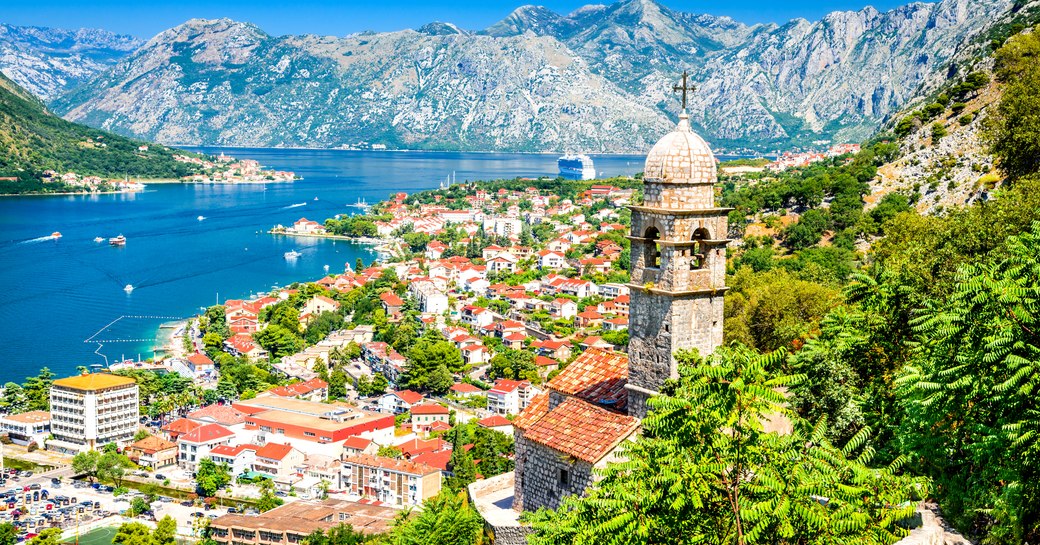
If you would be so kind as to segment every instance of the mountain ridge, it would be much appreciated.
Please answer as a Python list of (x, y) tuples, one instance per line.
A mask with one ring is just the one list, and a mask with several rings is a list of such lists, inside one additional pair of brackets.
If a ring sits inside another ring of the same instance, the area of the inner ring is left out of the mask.
[(960, 43), (984, 29), (986, 20), (1011, 8), (1009, 0), (946, 0), (936, 3), (913, 3), (881, 13), (874, 8), (833, 12), (815, 22), (797, 19), (783, 24), (746, 25), (725, 17), (677, 12), (652, 0), (627, 0), (606, 6), (586, 6), (564, 16), (538, 6), (521, 6), (501, 21), (480, 31), (467, 31), (449, 23), (432, 23), (417, 30), (353, 34), (342, 37), (307, 35), (273, 37), (249, 23), (195, 19), (162, 33), (91, 81), (50, 103), (65, 117), (122, 133), (171, 143), (272, 146), (337, 147), (380, 143), (392, 148), (527, 151), (580, 149), (591, 152), (642, 151), (675, 122), (676, 102), (670, 91), (677, 73), (689, 69), (698, 88), (690, 103), (691, 122), (717, 148), (753, 148), (761, 150), (812, 145), (816, 141), (860, 141), (914, 96), (923, 81), (944, 67)]

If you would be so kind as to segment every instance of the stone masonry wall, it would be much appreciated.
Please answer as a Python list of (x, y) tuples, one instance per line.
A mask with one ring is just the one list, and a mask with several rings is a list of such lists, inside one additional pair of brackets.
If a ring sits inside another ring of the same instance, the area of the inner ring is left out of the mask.
[[(533, 511), (543, 506), (552, 509), (558, 507), (564, 497), (574, 494), (582, 494), (594, 481), (592, 465), (580, 460), (576, 460), (555, 450), (527, 440), (519, 433), (515, 433), (515, 473), (523, 477), (516, 479), (514, 495), (514, 508), (519, 506), (525, 511)], [(560, 481), (561, 470), (566, 471), (568, 475), (568, 482), (564, 483)]]

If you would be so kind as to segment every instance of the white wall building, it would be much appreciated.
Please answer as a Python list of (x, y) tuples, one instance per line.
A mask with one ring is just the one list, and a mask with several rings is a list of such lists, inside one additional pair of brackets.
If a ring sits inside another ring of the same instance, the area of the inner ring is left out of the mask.
[(130, 378), (103, 373), (96, 373), (54, 380), (50, 393), (52, 440), (48, 441), (48, 448), (69, 452), (77, 452), (94, 449), (109, 443), (124, 445), (131, 442), (139, 426), (139, 393), (137, 383)]

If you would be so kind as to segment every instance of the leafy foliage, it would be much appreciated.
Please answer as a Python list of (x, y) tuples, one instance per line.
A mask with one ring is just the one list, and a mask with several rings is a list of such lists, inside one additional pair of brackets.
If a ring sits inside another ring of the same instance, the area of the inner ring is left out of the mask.
[(893, 543), (907, 532), (897, 524), (913, 514), (915, 507), (910, 500), (921, 483), (896, 474), (901, 460), (884, 468), (868, 466), (874, 451), (861, 448), (868, 432), (863, 431), (841, 449), (828, 442), (824, 420), (813, 427), (795, 418), (792, 434), (773, 433), (766, 428), (778, 426), (787, 413), (784, 389), (799, 382), (799, 376), (775, 376), (768, 370), (782, 363), (782, 352), (761, 356), (736, 344), (717, 351), (709, 362), (702, 362), (690, 353), (679, 352), (680, 379), (666, 386), (664, 393), (650, 400), (652, 412), (644, 421), (644, 436), (623, 450), (626, 461), (609, 466), (584, 498), (570, 496), (556, 512), (542, 510), (529, 517), (537, 533), (529, 541), (537, 545), (581, 543), (628, 544), (672, 543), (743, 544), (765, 543), (778, 544)]
[(470, 506), (465, 492), (453, 493), (446, 490), (436, 496), (425, 501), (422, 510), (417, 513), (406, 513), (399, 517), (388, 537), (387, 542), (392, 545), (479, 545), (483, 532), (483, 521), (474, 509)]

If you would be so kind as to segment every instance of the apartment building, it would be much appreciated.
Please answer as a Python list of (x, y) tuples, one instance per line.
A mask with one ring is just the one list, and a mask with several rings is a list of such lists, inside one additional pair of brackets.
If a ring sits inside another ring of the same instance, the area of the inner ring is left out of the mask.
[(50, 433), (51, 414), (46, 411), (29, 411), (23, 413), (3, 416), (0, 420), (0, 431), (7, 434), (13, 443), (20, 445), (27, 445), (34, 442), (39, 446), (43, 446), (45, 440)]
[(362, 454), (345, 458), (343, 475), (344, 487), (348, 494), (362, 498), (377, 500), (391, 507), (419, 506), (424, 500), (437, 494), (441, 488), (441, 473), (439, 469), (424, 464), (384, 457), (367, 455)]
[(50, 391), (51, 419), (51, 433), (53, 437), (48, 443), (48, 448), (69, 453), (95, 449), (109, 443), (124, 445), (130, 442), (139, 427), (139, 393), (137, 383), (131, 378), (104, 373), (94, 373), (55, 380)]

